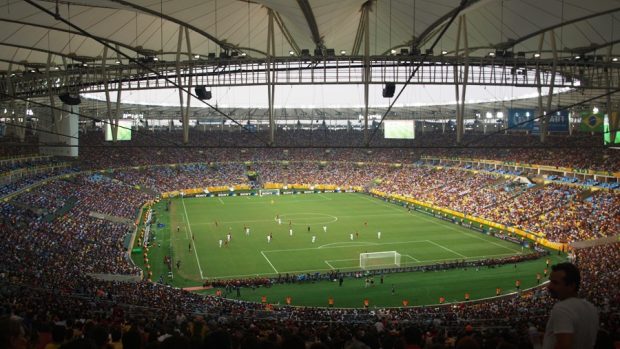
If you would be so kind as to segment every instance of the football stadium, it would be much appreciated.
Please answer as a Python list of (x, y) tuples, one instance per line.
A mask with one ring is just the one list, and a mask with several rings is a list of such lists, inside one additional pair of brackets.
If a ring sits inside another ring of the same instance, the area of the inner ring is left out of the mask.
[(8, 0), (0, 3), (0, 241), (0, 348), (270, 348), (581, 349), (620, 348), (620, 27), (618, 2), (610, 0), (230, 0)]

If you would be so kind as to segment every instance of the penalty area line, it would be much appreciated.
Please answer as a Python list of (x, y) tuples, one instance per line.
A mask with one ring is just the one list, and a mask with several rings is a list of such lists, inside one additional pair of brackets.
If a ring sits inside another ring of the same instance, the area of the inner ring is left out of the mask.
[(264, 251), (261, 251), (262, 256), (263, 256), (268, 263), (272, 268), (276, 274), (280, 274), (279, 273), (277, 270), (265, 254)]
[(337, 269), (335, 268), (327, 261), (327, 260), (323, 261), (333, 270)]
[(445, 250), (462, 257), (465, 258), (470, 258), (466, 256), (451, 249), (437, 243), (433, 241), (429, 240), (426, 240), (430, 243)]
[(421, 261), (414, 257), (408, 254), (402, 254), (402, 256), (405, 256), (410, 258), (415, 261), (415, 262), (420, 263)]

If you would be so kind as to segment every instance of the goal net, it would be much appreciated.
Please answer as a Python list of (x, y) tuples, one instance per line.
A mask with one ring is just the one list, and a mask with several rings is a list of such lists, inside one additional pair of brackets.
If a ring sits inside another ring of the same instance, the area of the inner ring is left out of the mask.
[(360, 258), (359, 260), (360, 268), (364, 269), (368, 269), (389, 267), (393, 267), (395, 266), (400, 267), (401, 263), (401, 256), (398, 252), (394, 251), (384, 251), (382, 252), (360, 253)]
[(280, 195), (280, 190), (278, 189), (260, 189), (258, 193), (259, 193), (259, 196), (274, 195)]

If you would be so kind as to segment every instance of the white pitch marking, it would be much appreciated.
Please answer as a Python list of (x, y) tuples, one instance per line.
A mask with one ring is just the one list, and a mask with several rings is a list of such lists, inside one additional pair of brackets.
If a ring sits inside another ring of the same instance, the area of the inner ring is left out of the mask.
[[(470, 232), (457, 229), (448, 224), (443, 225), (444, 226), (452, 230), (462, 233), (466, 236), (473, 238), (475, 238), (511, 251), (520, 253), (520, 251), (503, 245), (496, 242), (490, 241), (474, 235), (475, 233)], [(400, 212), (402, 212), (393, 204), (386, 203), (382, 201), (379, 201), (368, 198), (363, 194), (361, 194), (361, 198), (362, 197), (369, 201), (374, 202), (377, 204), (388, 207), (388, 205)], [(440, 223), (437, 219), (433, 219), (425, 216), (424, 214), (420, 214), (419, 217), (423, 219), (431, 222)]]
[(420, 263), (421, 261), (414, 257), (408, 254), (404, 254), (401, 256), (406, 256), (412, 259), (416, 262)]
[(265, 251), (261, 251), (261, 253), (275, 272), (277, 274), (279, 273), (272, 263), (271, 262), (267, 257), (264, 252)]
[(353, 247), (360, 246), (377, 245), (377, 243), (368, 242), (364, 242), (360, 241), (361, 242), (339, 242), (331, 243), (319, 246), (318, 249), (327, 248), (328, 246), (341, 245), (340, 247)]
[(441, 248), (452, 253), (460, 256), (464, 258), (470, 258), (466, 256), (453, 250), (446, 247), (430, 240), (426, 240), (436, 246)]
[(335, 268), (327, 261), (327, 260), (323, 261), (333, 270), (337, 269)]
[[(201, 278), (204, 279), (203, 273), (195, 246), (194, 239), (190, 240), (193, 247), (194, 252), (198, 266)], [(193, 233), (191, 232), (191, 228), (189, 220), (183, 198), (181, 198), (181, 199), (183, 206), (188, 229), (189, 229), (189, 233), (193, 236)]]

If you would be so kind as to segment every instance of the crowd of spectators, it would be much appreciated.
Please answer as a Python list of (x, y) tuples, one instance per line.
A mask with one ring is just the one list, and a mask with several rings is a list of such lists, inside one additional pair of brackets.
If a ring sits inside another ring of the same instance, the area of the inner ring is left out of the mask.
[(564, 205), (559, 206), (552, 210), (536, 218), (528, 221), (528, 227), (530, 230), (542, 232), (547, 236), (553, 236), (555, 240), (559, 241), (568, 242), (584, 240), (609, 236), (614, 236), (620, 234), (620, 196), (617, 192), (597, 191), (587, 198), (583, 199), (575, 199)]
[[(424, 202), (503, 224), (542, 234), (551, 241), (568, 242), (613, 235), (618, 232), (618, 210), (619, 194), (615, 191), (600, 191), (583, 200), (580, 195), (585, 189), (561, 183), (539, 184), (524, 184), (491, 172), (458, 168), (417, 165), (395, 166), (391, 163), (342, 161), (254, 161), (249, 163), (241, 162), (203, 163), (119, 169), (102, 175), (80, 175), (68, 180), (52, 182), (46, 186), (51, 195), (40, 194), (36, 191), (19, 195), (16, 201), (48, 210), (62, 206), (64, 198), (78, 186), (83, 194), (79, 200), (78, 205), (95, 212), (128, 218), (135, 217), (135, 209), (149, 197), (136, 187), (148, 189), (155, 193), (184, 189), (234, 185), (251, 183), (247, 174), (255, 171), (259, 184), (273, 183), (314, 185), (319, 184), (332, 184), (344, 188), (359, 186), (392, 194), (404, 195)], [(102, 195), (118, 195), (126, 198), (104, 208), (97, 198)], [(106, 188), (114, 180), (116, 185), (110, 187), (116, 193), (110, 194)]]
[(483, 217), (495, 222), (510, 225), (529, 230), (531, 221), (537, 220), (538, 216), (565, 204), (580, 191), (576, 188), (554, 184), (536, 186), (524, 191), (512, 200), (505, 201), (496, 206), (490, 208), (482, 214)]
[[(414, 334), (422, 348), (454, 348), (462, 337), (468, 337), (476, 343), (474, 348), (514, 348), (529, 348), (539, 337), (553, 302), (542, 288), (485, 301), (442, 306), (378, 309), (351, 309), (274, 306), (265, 311), (265, 305), (233, 300), (215, 296), (204, 296), (154, 283), (143, 282), (127, 283), (95, 280), (85, 276), (78, 276), (64, 287), (51, 287), (45, 283), (33, 287), (9, 272), (3, 272), (0, 281), (0, 301), (2, 312), (26, 328), (32, 341), (42, 347), (55, 340), (58, 344), (77, 340), (100, 341), (97, 347), (110, 342), (122, 342), (125, 348), (199, 348), (303, 348), (313, 345), (317, 348), (404, 348), (407, 333)], [(577, 250), (575, 259), (582, 271), (581, 295), (599, 307), (603, 331), (600, 340), (618, 340), (620, 320), (618, 310), (620, 285), (616, 267), (620, 259), (620, 243)]]
[(243, 184), (249, 183), (246, 167), (243, 163), (235, 162), (237, 163), (219, 163), (211, 165), (207, 164), (189, 164), (177, 165), (173, 167), (168, 166), (152, 167), (141, 169), (127, 169), (116, 171), (110, 174), (114, 178), (126, 183), (151, 189), (159, 193), (183, 189), (225, 186)]
[(65, 174), (69, 174), (77, 172), (79, 168), (71, 167), (69, 168), (56, 168), (46, 171), (34, 174), (24, 176), (4, 184), (0, 188), (0, 197), (13, 193), (26, 188), (47, 179)]
[[(188, 144), (183, 144), (181, 131), (142, 131), (133, 135), (132, 141), (113, 144), (104, 141), (103, 132), (89, 132), (81, 135), (80, 140), (82, 147), (80, 151), (83, 156), (82, 163), (85, 168), (103, 168), (157, 164), (197, 162), (288, 160), (336, 160), (343, 157), (351, 161), (409, 162), (423, 155), (446, 157), (463, 157), (585, 169), (615, 171), (620, 160), (620, 155), (611, 149), (602, 147), (600, 138), (580, 135), (572, 136), (548, 136), (547, 143), (541, 144), (538, 136), (518, 134), (497, 134), (489, 136), (466, 134), (461, 144), (456, 144), (454, 134), (432, 133), (421, 133), (414, 140), (382, 139), (380, 134), (373, 138), (369, 148), (341, 149), (345, 147), (364, 147), (364, 132), (353, 130), (277, 130), (275, 145), (288, 150), (267, 148), (268, 133), (260, 131), (255, 133), (228, 131), (211, 131), (203, 132), (191, 129)], [(211, 151), (212, 147), (218, 147), (218, 151)], [(326, 148), (330, 149), (330, 153), (325, 153)]]
[[(307, 149), (237, 149), (200, 150), (189, 148), (119, 147), (113, 151), (84, 147), (81, 161), (83, 168), (99, 168), (194, 162), (203, 163), (121, 169), (101, 174), (81, 174), (49, 182), (0, 204), (0, 231), (5, 241), (0, 256), (5, 262), (0, 269), (0, 315), (12, 316), (12, 320), (0, 319), (0, 331), (13, 325), (24, 327), (37, 347), (68, 342), (96, 343), (101, 349), (107, 342), (123, 343), (125, 348), (294, 348), (298, 347), (331, 348), (401, 348), (416, 341), (426, 348), (454, 348), (463, 337), (482, 348), (527, 346), (534, 334), (543, 329), (552, 301), (541, 288), (491, 300), (443, 306), (382, 309), (348, 309), (272, 306), (192, 293), (146, 280), (133, 283), (99, 280), (88, 275), (94, 273), (137, 275), (140, 271), (126, 258), (123, 238), (134, 226), (90, 216), (96, 213), (134, 221), (140, 206), (158, 192), (187, 188), (248, 183), (248, 171), (256, 171), (260, 182), (351, 185), (411, 196), (419, 200), (545, 234), (552, 241), (573, 241), (618, 234), (620, 195), (611, 191), (601, 191), (584, 198), (581, 189), (562, 184), (524, 185), (492, 173), (411, 164), (425, 151), (440, 156), (466, 156), (615, 170), (618, 157), (596, 147), (572, 158), (573, 150), (547, 150), (538, 155), (531, 149), (465, 149), (456, 153), (446, 149)], [(576, 260), (583, 274), (582, 294), (600, 308), (603, 328), (610, 331), (610, 338), (619, 339), (620, 277), (616, 271), (620, 260), (620, 243), (577, 250)], [(341, 145), (354, 145), (359, 134), (328, 131), (304, 139), (304, 131), (296, 131), (279, 138), (293, 145), (328, 145), (337, 138)], [(206, 145), (233, 145), (246, 140), (249, 146), (258, 141), (249, 133), (231, 140), (228, 132), (219, 134), (191, 135)], [(501, 141), (499, 136), (488, 138), (503, 147), (522, 141), (524, 136), (509, 136)], [(435, 146), (446, 138), (438, 135), (418, 142)], [(138, 136), (136, 143), (145, 145), (162, 134), (152, 137)], [(577, 139), (575, 143), (587, 149), (588, 142)], [(253, 279), (238, 285), (252, 288)], [(85, 140), (93, 145), (102, 140)], [(552, 137), (553, 145), (562, 143)]]
[(316, 184), (331, 184), (336, 185), (342, 188), (353, 186), (364, 186), (376, 179), (380, 179), (390, 175), (392, 168), (389, 164), (361, 164), (353, 162), (333, 162), (323, 164), (319, 162), (295, 162), (286, 166), (281, 163), (270, 162), (272, 163), (259, 163), (254, 167), (259, 176), (261, 182), (266, 183), (301, 184), (311, 185)]
[[(152, 197), (123, 183), (102, 176), (81, 174), (71, 178), (48, 182), (32, 191), (18, 195), (13, 201), (2, 202), (1, 207), (0, 229), (8, 245), (2, 250), (4, 260), (18, 262), (8, 265), (17, 277), (32, 281), (42, 277), (51, 285), (61, 286), (75, 275), (87, 273), (105, 273), (138, 274), (139, 270), (125, 258), (123, 251), (123, 237), (130, 232), (139, 207)], [(92, 213), (114, 216), (125, 220), (131, 224), (119, 223), (93, 217)]]
[(28, 207), (34, 211), (39, 211), (47, 214), (52, 213), (64, 206), (68, 198), (72, 196), (76, 188), (73, 184), (64, 180), (58, 180), (56, 181), (52, 181), (36, 190), (23, 192), (13, 199), (13, 204), (19, 204)]
[(40, 166), (53, 166), (58, 164), (62, 162), (57, 159), (50, 157), (27, 156), (23, 157), (18, 157), (8, 158), (3, 161), (0, 157), (0, 176), (4, 175), (12, 171)]
[[(71, 179), (84, 195), (79, 200), (78, 204), (85, 209), (109, 215), (131, 218), (135, 215), (135, 208), (145, 201), (147, 194), (134, 188), (144, 188), (156, 193), (181, 189), (250, 184), (248, 173), (256, 172), (259, 184), (274, 182), (288, 184), (333, 184), (343, 188), (351, 186), (361, 186), (367, 189), (375, 188), (384, 192), (409, 196), (418, 200), (503, 224), (542, 234), (552, 241), (568, 242), (615, 234), (618, 230), (618, 194), (614, 191), (602, 191), (583, 201), (578, 194), (583, 190), (565, 183), (529, 185), (507, 179), (495, 172), (472, 169), (409, 165), (396, 166), (389, 162), (372, 162), (344, 161), (344, 150), (322, 150), (324, 155), (333, 161), (296, 160), (278, 161), (255, 160), (198, 163), (118, 169), (102, 175), (79, 175)], [(16, 200), (47, 211), (54, 210), (63, 205), (67, 193), (73, 191), (72, 187), (60, 188), (58, 194), (52, 191), (57, 184), (49, 184), (50, 195), (40, 195), (35, 192), (23, 194)], [(110, 195), (105, 188), (111, 178), (119, 183), (112, 187), (116, 194), (123, 195), (126, 199), (104, 208), (97, 199), (100, 195)], [(232, 149), (213, 150), (208, 155), (221, 159), (231, 155)], [(290, 151), (261, 149), (263, 158), (270, 151), (275, 156), (291, 157)], [(253, 157), (246, 151), (237, 151), (241, 155)], [(68, 183), (68, 181), (54, 181), (53, 183)], [(561, 224), (552, 224), (560, 218)]]

